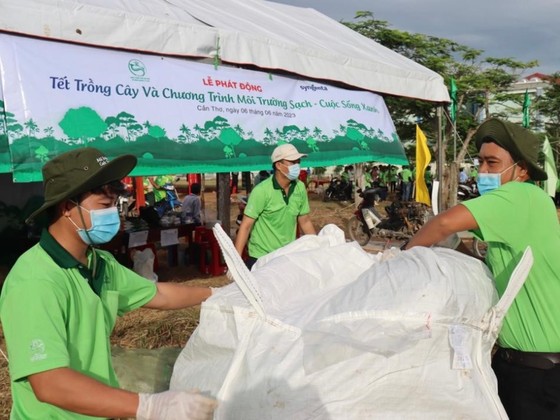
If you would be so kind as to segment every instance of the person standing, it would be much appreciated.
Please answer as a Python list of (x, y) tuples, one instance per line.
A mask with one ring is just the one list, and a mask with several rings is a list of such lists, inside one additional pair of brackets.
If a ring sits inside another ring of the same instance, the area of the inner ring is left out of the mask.
[(190, 188), (190, 192), (184, 199), (181, 208), (182, 208), (181, 215), (183, 220), (199, 225), (201, 224), (201, 201), (200, 197), (201, 191), (201, 185), (198, 183), (193, 183)]
[(458, 179), (460, 184), (466, 184), (468, 180), (468, 176), (464, 170), (464, 168), (460, 168), (459, 173), (459, 179)]
[(271, 157), (274, 172), (272, 176), (261, 182), (254, 188), (248, 200), (235, 242), (236, 249), (241, 256), (247, 242), (249, 258), (245, 262), (250, 269), (257, 259), (294, 241), (296, 237), (296, 230), (298, 226), (304, 234), (316, 234), (315, 229), (309, 215), (310, 210), (307, 193), (305, 186), (298, 178), (300, 171), (300, 159), (308, 155), (300, 153), (292, 144), (284, 144), (275, 148)]
[(401, 173), (402, 189), (402, 195), (401, 197), (402, 201), (410, 201), (412, 193), (412, 172), (408, 165), (404, 165)]
[(424, 175), (425, 182), (430, 196), (430, 198), (432, 194), (433, 178), (433, 174), (431, 171), (431, 167), (428, 165), (425, 170)]
[(474, 137), (479, 154), (478, 186), (481, 196), (461, 203), (438, 215), (426, 223), (405, 247), (433, 245), (459, 232), (469, 230), (488, 244), (486, 262), (494, 276), (499, 296), (504, 293), (511, 275), (526, 248), (531, 246), (534, 262), (526, 280), (506, 314), (498, 339), (499, 347), (491, 363), (498, 380), (498, 393), (510, 419), (560, 419), (560, 291), (560, 227), (556, 210), (549, 196), (533, 182), (547, 180), (547, 174), (538, 166), (539, 140), (532, 132), (512, 123), (493, 118), (482, 123)]
[(169, 391), (156, 394), (135, 393), (120, 389), (111, 361), (109, 337), (118, 316), (137, 308), (175, 309), (198, 305), (212, 294), (208, 287), (189, 287), (174, 283), (153, 283), (118, 263), (112, 253), (94, 248), (111, 240), (121, 227), (116, 202), (123, 189), (120, 180), (136, 166), (136, 158), (131, 155), (121, 156), (111, 161), (95, 148), (79, 148), (62, 154), (47, 162), (42, 169), (45, 201), (28, 219), (28, 223), (41, 214), (47, 214), (49, 221), (48, 228), (43, 231), (39, 243), (20, 256), (6, 278), (0, 297), (0, 315), (8, 351), (13, 403), (11, 419), (74, 419), (135, 417), (143, 420), (158, 418), (210, 419), (216, 405), (215, 400), (190, 391)]
[(155, 205), (166, 199), (167, 195), (165, 185), (172, 185), (173, 177), (168, 175), (160, 175), (156, 177), (150, 177), (148, 178), (153, 189)]

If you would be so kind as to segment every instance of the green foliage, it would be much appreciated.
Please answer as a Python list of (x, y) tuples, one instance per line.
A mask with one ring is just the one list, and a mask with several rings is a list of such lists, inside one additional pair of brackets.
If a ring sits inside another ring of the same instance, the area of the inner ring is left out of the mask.
[(316, 167), (314, 168), (313, 169), (313, 174), (319, 176), (325, 175), (326, 169), (325, 167)]
[[(457, 85), (458, 105), (457, 130), (459, 139), (469, 139), (478, 124), (483, 110), (488, 108), (489, 98), (498, 95), (493, 100), (500, 100), (499, 94), (519, 78), (522, 72), (537, 65), (537, 61), (523, 62), (510, 58), (483, 57), (483, 50), (474, 49), (451, 40), (423, 34), (417, 34), (390, 28), (388, 22), (375, 19), (373, 13), (368, 11), (358, 11), (353, 22), (342, 22), (350, 28), (408, 58), (440, 74), (449, 87), (451, 77), (455, 79)], [(437, 124), (436, 107), (431, 103), (404, 98), (387, 97), (385, 99), (401, 140), (415, 140), (415, 124), (420, 123), (429, 140), (431, 149), (437, 132)], [(452, 125), (448, 124), (446, 130), (446, 138), (452, 138)], [(452, 153), (449, 149), (448, 156)]]
[(99, 115), (92, 109), (88, 107), (81, 107), (76, 109), (74, 108), (68, 110), (59, 124), (65, 135), (72, 139), (81, 139), (85, 144), (88, 139), (92, 139), (98, 136), (106, 130), (107, 125)]

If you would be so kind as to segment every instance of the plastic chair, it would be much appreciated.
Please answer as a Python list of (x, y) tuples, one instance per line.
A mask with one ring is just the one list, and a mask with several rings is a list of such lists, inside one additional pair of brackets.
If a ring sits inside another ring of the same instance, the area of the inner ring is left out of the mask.
[(213, 276), (223, 275), (227, 270), (227, 266), (222, 258), (220, 247), (214, 235), (212, 230), (203, 226), (195, 227), (193, 243), (199, 247), (199, 270), (204, 274), (209, 274)]

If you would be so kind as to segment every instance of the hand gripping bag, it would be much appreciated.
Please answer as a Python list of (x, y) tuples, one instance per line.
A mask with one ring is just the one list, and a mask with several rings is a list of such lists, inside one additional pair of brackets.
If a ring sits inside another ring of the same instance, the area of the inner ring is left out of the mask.
[(492, 349), (504, 314), (523, 282), (532, 263), (530, 249), (526, 252), (502, 299), (498, 300), (491, 275), (482, 262), (447, 249), (417, 247), (405, 252), (393, 249), (374, 255), (365, 252), (354, 242), (347, 244), (338, 228), (330, 226), (315, 236), (305, 236), (260, 260), (251, 273), (246, 269), (226, 234), (217, 225), (214, 229), (235, 282), (220, 289), (202, 305), (200, 323), (176, 362), (171, 381), (171, 390), (197, 388), (218, 399), (220, 404), (214, 415), (215, 419), (458, 419), (498, 419), (507, 417), (498, 397), (496, 380), (490, 366)]

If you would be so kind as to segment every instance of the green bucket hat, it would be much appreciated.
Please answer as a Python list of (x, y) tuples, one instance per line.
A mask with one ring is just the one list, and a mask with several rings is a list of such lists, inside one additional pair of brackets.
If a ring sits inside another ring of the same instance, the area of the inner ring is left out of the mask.
[(532, 180), (538, 181), (548, 179), (547, 175), (538, 164), (538, 155), (540, 147), (540, 141), (531, 131), (511, 122), (503, 121), (496, 118), (491, 118), (480, 125), (474, 136), (477, 148), (479, 151), (483, 143), (490, 141), (494, 142), (511, 154), (512, 158), (516, 161), (521, 160), (527, 162), (529, 174)]
[(130, 155), (123, 155), (110, 161), (102, 152), (94, 148), (80, 148), (59, 155), (46, 163), (42, 169), (44, 189), (44, 204), (26, 219), (26, 223), (29, 223), (36, 217), (47, 209), (67, 199), (120, 179), (124, 178), (133, 169), (137, 162), (136, 156)]

